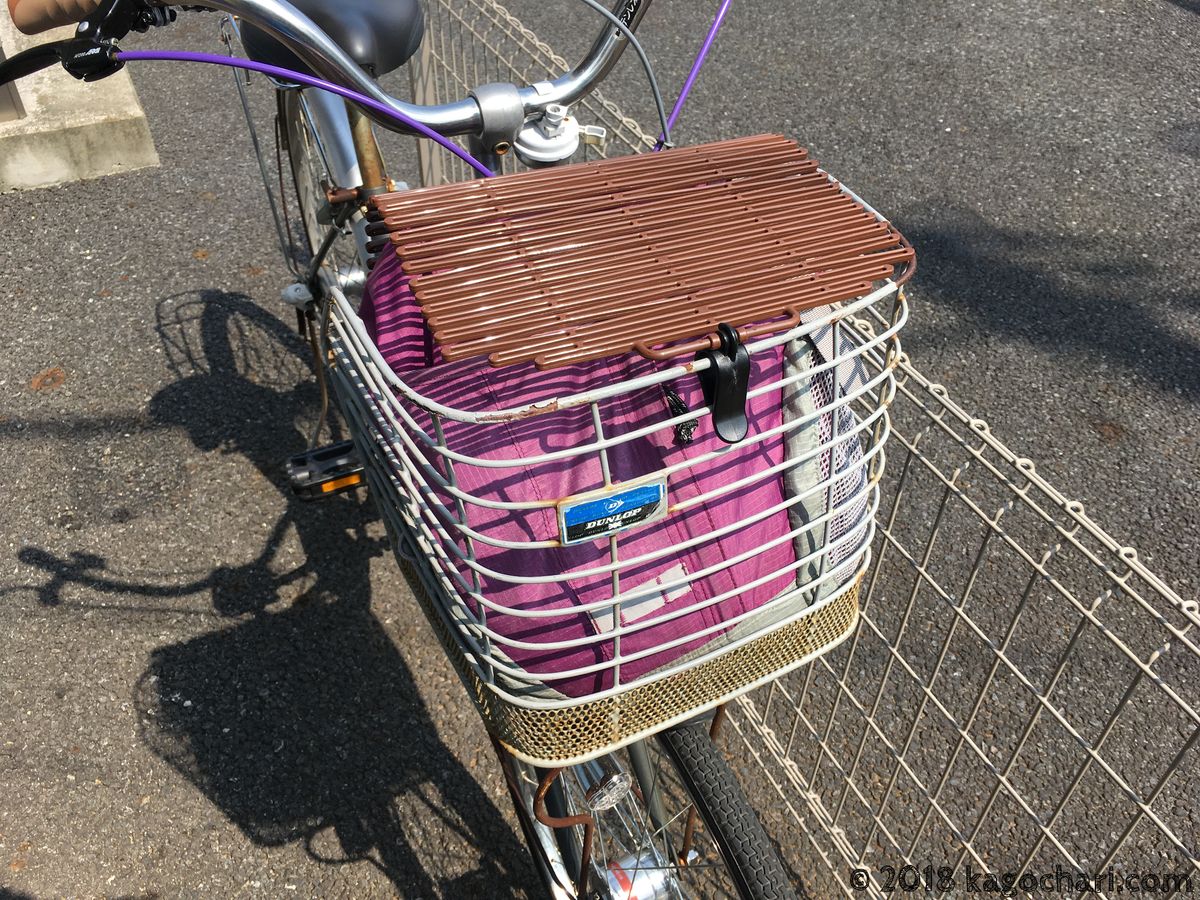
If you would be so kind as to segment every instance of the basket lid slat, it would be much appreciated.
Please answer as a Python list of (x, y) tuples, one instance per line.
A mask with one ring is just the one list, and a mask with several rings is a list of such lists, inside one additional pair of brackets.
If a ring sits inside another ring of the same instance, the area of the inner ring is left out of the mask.
[(765, 135), (384, 195), (373, 199), (434, 338), (447, 361), (486, 355), (493, 366), (532, 362), (542, 369), (632, 352), (662, 360), (716, 345), (715, 326), (727, 322), (748, 338), (795, 325), (801, 311), (858, 296), (914, 259), (912, 249), (897, 231), (841, 189), (798, 145), (782, 136)]

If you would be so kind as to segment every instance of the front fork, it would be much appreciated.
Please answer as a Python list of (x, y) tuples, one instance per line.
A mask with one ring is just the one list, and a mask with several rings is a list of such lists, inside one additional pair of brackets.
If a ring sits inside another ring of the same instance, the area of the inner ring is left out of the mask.
[[(303, 118), (303, 127), (311, 128), (315, 139), (313, 143), (330, 182), (327, 186), (329, 193), (351, 194), (360, 206), (372, 195), (386, 191), (390, 188), (371, 123), (359, 110), (337, 96), (324, 91), (299, 89), (294, 108)], [(369, 254), (367, 247), (366, 221), (360, 208), (350, 215), (348, 222), (354, 236), (357, 258), (364, 271)], [(286, 140), (288, 132), (285, 122), (278, 131)], [(279, 102), (280, 115), (284, 114), (289, 104)]]
[[(248, 96), (249, 74), (235, 71), (233, 75), (282, 251), (285, 261), (295, 274), (299, 274), (292, 254), (291, 231), (286, 211), (284, 162), (280, 151), (290, 151), (288, 121), (291, 116), (300, 117), (300, 126), (312, 130), (317, 151), (330, 181), (329, 187), (358, 191), (362, 187), (361, 199), (390, 188), (372, 128), (361, 112), (337, 96), (321, 90), (306, 90), (270, 79), (276, 88), (277, 116), (275, 132), (277, 179), (270, 176), (270, 164), (263, 151)], [(237, 20), (227, 15), (221, 19), (221, 39), (230, 54), (245, 53)], [(356, 255), (364, 271), (368, 257), (366, 223), (360, 212), (351, 216), (350, 224), (355, 238)]]
[(286, 300), (296, 306), (300, 333), (307, 333), (321, 395), (321, 411), (310, 435), (307, 453), (288, 461), (293, 488), (303, 499), (313, 499), (363, 484), (361, 462), (345, 445), (317, 446), (330, 405), (326, 370), (328, 317), (332, 300), (323, 287), (321, 262), (343, 228), (351, 230), (361, 283), (355, 280), (360, 290), (365, 282), (368, 257), (365, 206), (368, 197), (389, 188), (375, 135), (368, 120), (357, 109), (328, 92), (280, 86), (277, 91), (277, 141), (289, 155), (290, 169), (296, 170), (291, 154), (301, 150), (287, 145), (300, 130), (308, 133), (309, 153), (315, 155), (324, 176), (315, 202), (327, 204), (330, 223), (305, 272), (294, 270), (301, 279), (283, 292)]

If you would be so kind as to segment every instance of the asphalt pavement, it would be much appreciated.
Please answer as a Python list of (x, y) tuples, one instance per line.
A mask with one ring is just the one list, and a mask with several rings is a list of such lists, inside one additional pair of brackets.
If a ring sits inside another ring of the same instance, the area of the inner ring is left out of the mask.
[[(281, 463), (302, 446), (318, 400), (279, 290), (287, 283), (229, 74), (195, 66), (145, 63), (131, 69), (163, 166), (86, 183), (0, 196), (0, 293), (8, 311), (0, 359), (0, 896), (530, 897), (532, 873), (482, 730), (387, 553), (380, 524), (361, 496), (308, 506), (289, 498)], [(1190, 0), (1128, 0), (1087, 6), (1060, 1), (737, 3), (680, 123), (679, 142), (778, 130), (804, 143), (825, 166), (892, 219), (916, 246), (920, 261), (906, 348), (920, 367), (1124, 541), (1186, 598), (1200, 591), (1200, 261), (1200, 6)], [(645, 23), (645, 43), (672, 97), (715, 3), (657, 0)], [(582, 6), (522, 3), (510, 7), (570, 58), (587, 46), (595, 26)], [(194, 15), (136, 45), (214, 49), (215, 16)], [(649, 122), (639, 70), (623, 60), (609, 93)]]

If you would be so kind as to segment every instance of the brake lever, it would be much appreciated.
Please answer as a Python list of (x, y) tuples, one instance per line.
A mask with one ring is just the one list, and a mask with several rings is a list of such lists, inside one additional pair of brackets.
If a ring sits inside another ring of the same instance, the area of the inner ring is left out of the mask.
[(59, 46), (58, 53), (64, 69), (74, 77), (87, 82), (96, 81), (113, 74), (123, 68), (123, 63), (115, 57), (118, 50), (117, 43), (131, 31), (144, 32), (151, 27), (170, 24), (178, 15), (175, 9), (165, 6), (152, 6), (138, 0), (104, 0), (97, 10), (77, 27), (75, 37)]
[(93, 82), (113, 74), (123, 68), (123, 63), (116, 58), (117, 47), (115, 43), (100, 41), (93, 38), (84, 37), (64, 41), (57, 49), (62, 64), (65, 70), (75, 78), (88, 82)]

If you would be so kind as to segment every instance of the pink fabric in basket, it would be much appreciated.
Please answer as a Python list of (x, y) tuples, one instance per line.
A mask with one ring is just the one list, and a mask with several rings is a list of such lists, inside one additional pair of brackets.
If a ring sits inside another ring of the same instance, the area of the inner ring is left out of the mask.
[[(530, 365), (493, 368), (482, 358), (445, 363), (427, 340), (423, 321), (398, 260), (384, 253), (370, 276), (360, 315), (387, 362), (417, 391), (450, 407), (483, 412), (572, 394), (653, 372), (653, 364), (640, 358), (621, 357), (539, 372)], [(624, 635), (621, 644), (622, 659), (758, 608), (796, 583), (794, 571), (773, 577), (752, 588), (744, 587), (796, 560), (791, 540), (777, 540), (790, 529), (786, 510), (690, 548), (621, 571), (621, 591), (626, 594), (643, 585), (674, 580), (775, 540), (775, 545), (664, 597), (658, 610), (629, 609), (625, 623), (646, 622), (730, 591), (732, 595), (716, 605)], [(483, 595), (499, 605), (520, 610), (561, 611), (561, 615), (534, 619), (490, 611), (487, 625), (509, 640), (538, 643), (576, 639), (606, 632), (605, 616), (578, 612), (580, 605), (613, 596), (610, 575), (601, 574), (555, 583), (517, 585), (483, 576)], [(594, 441), (591, 412), (585, 405), (503, 424), (477, 425), (442, 420), (448, 446), (454, 451), (491, 461), (533, 456)], [(781, 478), (772, 476), (619, 536), (619, 559), (628, 560), (728, 526), (783, 502)], [(455, 464), (460, 489), (479, 497), (504, 501), (556, 500), (599, 488), (603, 483), (596, 453), (553, 462), (502, 469)], [(605, 565), (610, 561), (607, 538), (567, 547), (513, 550), (474, 543), (477, 562), (496, 572), (527, 577), (554, 576)], [(628, 482), (708, 451), (728, 448), (714, 436), (708, 416), (701, 420), (692, 445), (675, 446), (672, 428), (610, 448), (609, 459), (613, 481)], [(671, 476), (667, 502), (677, 504), (782, 462), (784, 449), (779, 437), (752, 446), (736, 445), (719, 458)], [(556, 540), (559, 534), (554, 508), (514, 511), (468, 506), (467, 523), (480, 533), (509, 541)], [(501, 647), (504, 653), (529, 672), (544, 676), (613, 659), (612, 639), (569, 649)], [(601, 404), (606, 436), (627, 433), (669, 416), (661, 385)], [(707, 635), (620, 665), (623, 684), (658, 668), (720, 636), (727, 629), (719, 627)], [(570, 697), (587, 695), (613, 686), (612, 668), (544, 683)], [(780, 393), (774, 390), (750, 402), (751, 436), (781, 425)], [(782, 354), (778, 350), (753, 356), (750, 386), (779, 378)], [(698, 379), (689, 376), (673, 385), (690, 409), (703, 405)], [(429, 416), (410, 403), (409, 410), (428, 433), (433, 433)], [(453, 512), (453, 498), (444, 494), (441, 502)]]

